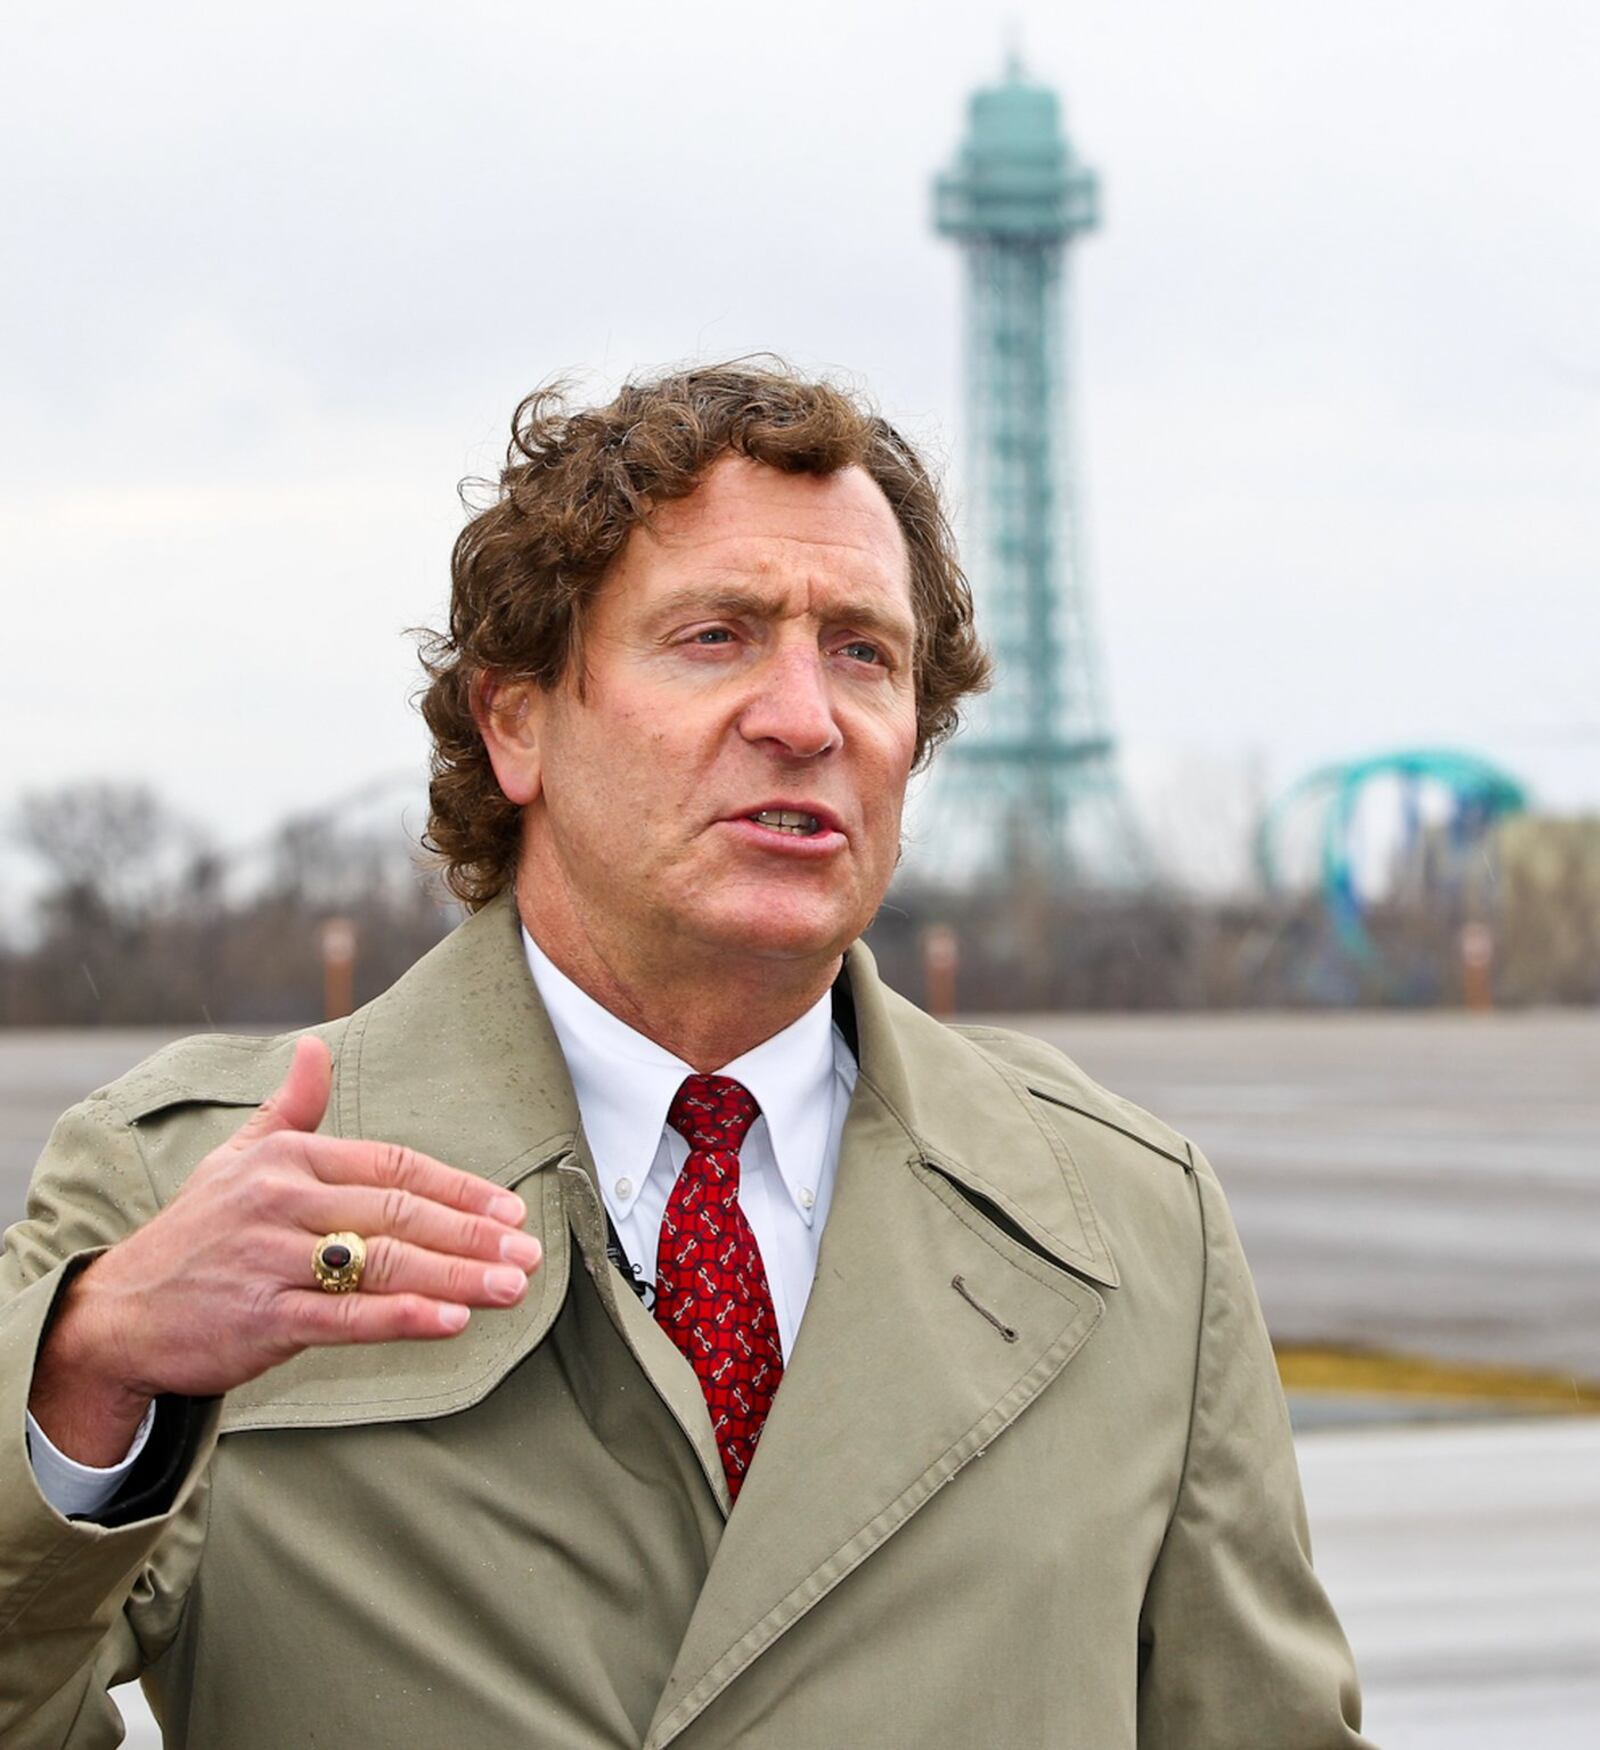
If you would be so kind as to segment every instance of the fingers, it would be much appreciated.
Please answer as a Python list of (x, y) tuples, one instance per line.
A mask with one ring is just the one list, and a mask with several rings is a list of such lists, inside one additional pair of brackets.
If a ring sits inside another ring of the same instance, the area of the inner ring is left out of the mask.
[[(530, 1272), (538, 1260), (538, 1242), (527, 1235), (517, 1235), (533, 1253), (533, 1263), (525, 1265), (500, 1261), (496, 1254), (491, 1261), (434, 1250), (389, 1235), (365, 1233), (366, 1259), (358, 1295), (389, 1298), (422, 1297), (432, 1302), (483, 1308), (505, 1308), (519, 1303), (526, 1294)], [(327, 1298), (326, 1291), (316, 1285), (312, 1262), (314, 1236), (282, 1230), (267, 1243), (274, 1273), (291, 1295), (310, 1288)], [(355, 1298), (350, 1293), (336, 1298)]]
[(336, 1186), (313, 1180), (295, 1195), (293, 1212), (309, 1236), (348, 1229), (362, 1234), (369, 1242), (381, 1235), (456, 1257), (521, 1266), (524, 1271), (537, 1267), (542, 1254), (538, 1239), (494, 1217), (472, 1214), (406, 1190), (343, 1184)]
[[(256, 1226), (255, 1258), (277, 1282), (271, 1298), (283, 1321), (274, 1335), (296, 1347), (442, 1338), (463, 1330), (473, 1308), (506, 1308), (526, 1297), (528, 1275), (542, 1260), (540, 1241), (520, 1229), (528, 1213), (522, 1198), (500, 1186), (400, 1145), (311, 1134), (326, 1105), (331, 1071), (321, 1042), (301, 1040), (283, 1085), (233, 1138), (235, 1149), (249, 1154), (226, 1169), (220, 1184), (231, 1184)], [(360, 1292), (332, 1296), (315, 1285), (310, 1254), (317, 1235), (346, 1230), (362, 1234), (368, 1253)]]
[(363, 1292), (334, 1296), (319, 1291), (293, 1295), (289, 1321), (294, 1342), (301, 1347), (408, 1340), (433, 1340), (458, 1334), (469, 1320), (469, 1308), (457, 1303), (440, 1303), (416, 1294), (367, 1295)]
[[(358, 1292), (333, 1296), (320, 1289), (305, 1293), (291, 1291), (296, 1341), (308, 1345), (376, 1342), (403, 1339), (431, 1339), (455, 1334), (465, 1327), (472, 1307), (504, 1308), (523, 1300), (528, 1284), (528, 1268), (506, 1263), (490, 1263), (438, 1252), (384, 1234), (368, 1240), (366, 1265)], [(538, 1262), (538, 1242), (527, 1235), (516, 1235), (533, 1250), (533, 1264)], [(309, 1251), (303, 1269), (310, 1276)]]
[(235, 1149), (242, 1150), (278, 1131), (312, 1132), (323, 1118), (331, 1086), (331, 1058), (324, 1042), (313, 1037), (302, 1037), (296, 1044), (293, 1057), (283, 1083), (250, 1117), (230, 1141)]
[(517, 1266), (503, 1263), (489, 1264), (432, 1251), (386, 1236), (368, 1242), (367, 1261), (359, 1293), (386, 1295), (415, 1294), (433, 1301), (472, 1306), (503, 1307), (518, 1303), (527, 1292), (528, 1272)]
[(527, 1212), (521, 1198), (481, 1176), (451, 1167), (430, 1157), (398, 1145), (369, 1141), (308, 1136), (301, 1143), (306, 1164), (324, 1183), (398, 1189), (432, 1202), (518, 1228)]
[[(382, 1235), (368, 1242), (366, 1266), (359, 1291), (334, 1296), (319, 1288), (291, 1288), (279, 1301), (288, 1313), (288, 1336), (297, 1347), (409, 1340), (431, 1340), (454, 1335), (465, 1329), (472, 1307), (505, 1308), (524, 1299), (529, 1278), (525, 1269), (509, 1264), (488, 1264), (438, 1253)], [(287, 1279), (311, 1276), (309, 1247), (297, 1267), (285, 1257)]]

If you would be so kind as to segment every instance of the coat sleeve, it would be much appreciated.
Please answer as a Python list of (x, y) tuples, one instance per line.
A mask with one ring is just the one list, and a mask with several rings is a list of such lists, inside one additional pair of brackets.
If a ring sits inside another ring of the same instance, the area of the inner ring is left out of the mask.
[(145, 1516), (126, 1520), (110, 1511), (106, 1525), (62, 1518), (40, 1493), (26, 1447), (26, 1409), (37, 1352), (59, 1293), (73, 1271), (154, 1214), (158, 1205), (132, 1128), (103, 1097), (76, 1106), (57, 1124), (33, 1178), (25, 1219), (7, 1232), (0, 1262), (0, 1742), (9, 1747), (99, 1746), (120, 1741), (120, 1722), (106, 1689), (134, 1677), (158, 1656), (174, 1631), (202, 1533), (203, 1476), (216, 1437), (217, 1405), (201, 1408), (174, 1481)]
[(1147, 1590), (1141, 1620), (1138, 1746), (1145, 1750), (1372, 1750), (1360, 1733), (1361, 1700), (1349, 1647), (1315, 1572), (1288, 1416), (1267, 1331), (1233, 1223), (1211, 1167), (1196, 1153), (1193, 1176), (1205, 1242), (1205, 1271), (1188, 1450), (1175, 1508)]

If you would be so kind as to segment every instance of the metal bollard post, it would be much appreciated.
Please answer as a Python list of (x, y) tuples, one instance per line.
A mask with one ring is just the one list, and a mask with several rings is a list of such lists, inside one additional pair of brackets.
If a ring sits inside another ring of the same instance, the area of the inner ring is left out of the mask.
[(924, 964), (926, 1003), (929, 1013), (940, 1018), (951, 1017), (956, 1011), (956, 976), (959, 959), (959, 942), (955, 930), (945, 923), (931, 924), (924, 930), (922, 940)]
[(1463, 994), (1466, 1006), (1471, 1012), (1488, 1013), (1493, 1009), (1491, 974), (1494, 944), (1491, 929), (1480, 921), (1463, 925), (1458, 938), (1458, 948), (1461, 962)]
[(323, 921), (320, 933), (324, 988), (324, 1019), (333, 1020), (350, 1014), (354, 1006), (354, 973), (357, 939), (354, 921), (345, 917), (331, 917)]

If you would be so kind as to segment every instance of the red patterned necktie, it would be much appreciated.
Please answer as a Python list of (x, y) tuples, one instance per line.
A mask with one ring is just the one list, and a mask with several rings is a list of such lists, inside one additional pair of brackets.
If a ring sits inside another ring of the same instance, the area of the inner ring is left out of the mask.
[(693, 1366), (705, 1393), (731, 1496), (737, 1498), (783, 1371), (782, 1351), (766, 1273), (756, 1239), (739, 1204), (740, 1145), (760, 1109), (743, 1085), (727, 1077), (692, 1075), (685, 1079), (669, 1108), (668, 1123), (689, 1143), (690, 1153), (670, 1193), (661, 1224), (657, 1254), (656, 1319)]

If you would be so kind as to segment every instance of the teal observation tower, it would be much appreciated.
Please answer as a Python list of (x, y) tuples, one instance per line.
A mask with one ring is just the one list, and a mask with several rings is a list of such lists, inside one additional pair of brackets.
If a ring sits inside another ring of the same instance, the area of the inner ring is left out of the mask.
[(965, 558), (977, 601), (980, 630), (996, 661), (996, 683), (942, 759), (929, 793), (928, 850), (937, 846), (940, 878), (979, 881), (1025, 878), (1050, 887), (1121, 886), (1141, 877), (1145, 862), (1116, 773), (1080, 544), (1070, 441), (1071, 394), (1067, 337), (1070, 247), (1099, 223), (1098, 179), (1077, 158), (1063, 131), (1056, 93), (1028, 81), (1014, 56), (1001, 83), (972, 95), (965, 138), (934, 188), (934, 227), (961, 250), (965, 274)]

